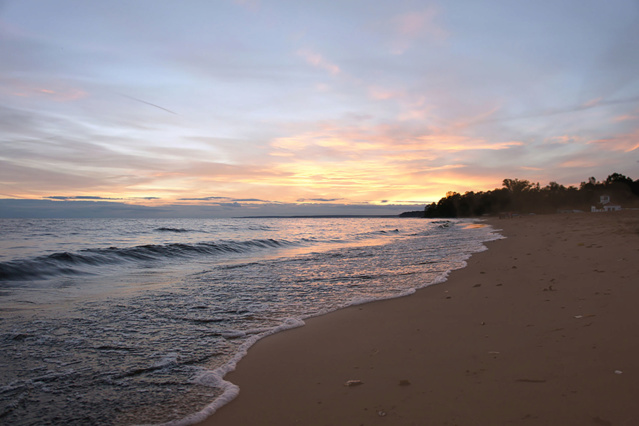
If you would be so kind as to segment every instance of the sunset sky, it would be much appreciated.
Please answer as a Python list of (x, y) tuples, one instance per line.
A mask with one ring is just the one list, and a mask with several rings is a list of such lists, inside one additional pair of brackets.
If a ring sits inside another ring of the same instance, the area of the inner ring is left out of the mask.
[(0, 0), (0, 199), (48, 200), (66, 206), (136, 206), (140, 208), (197, 209), (221, 216), (307, 212), (356, 214), (415, 210), (452, 192), (499, 188), (504, 177), (576, 185), (592, 176), (601, 181), (615, 171), (639, 179), (639, 1), (633, 0), (441, 1), (321, 1), (214, 0), (172, 1)]

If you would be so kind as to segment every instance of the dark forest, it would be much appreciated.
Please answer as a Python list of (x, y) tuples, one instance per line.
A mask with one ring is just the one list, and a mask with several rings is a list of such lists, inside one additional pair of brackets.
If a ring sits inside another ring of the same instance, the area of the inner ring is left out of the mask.
[(618, 173), (613, 173), (603, 181), (599, 182), (592, 176), (578, 187), (572, 186), (566, 187), (556, 182), (551, 182), (542, 188), (539, 183), (533, 183), (527, 180), (513, 179), (503, 179), (502, 188), (481, 192), (470, 191), (463, 194), (451, 191), (437, 202), (426, 206), (423, 212), (409, 212), (401, 216), (420, 216), (430, 218), (476, 217), (485, 215), (514, 214), (527, 214), (532, 213), (539, 214), (566, 211), (591, 211), (591, 205), (601, 209), (600, 200), (601, 195), (608, 195), (611, 201), (624, 208), (639, 207), (639, 179), (634, 181), (630, 178)]

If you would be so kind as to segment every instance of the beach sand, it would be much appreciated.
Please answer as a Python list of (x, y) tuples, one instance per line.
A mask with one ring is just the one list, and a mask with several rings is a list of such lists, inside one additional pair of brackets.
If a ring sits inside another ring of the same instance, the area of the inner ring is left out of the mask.
[[(308, 320), (306, 326), (270, 336), (254, 345), (227, 379), (241, 387), (240, 395), (202, 424), (214, 426), (252, 425), (639, 425), (639, 211), (533, 216), (487, 221), (508, 238), (488, 243), (489, 250), (473, 255), (467, 267), (453, 272), (447, 282), (422, 289), (411, 296), (352, 307)], [(359, 380), (361, 384), (346, 386), (348, 380)]]

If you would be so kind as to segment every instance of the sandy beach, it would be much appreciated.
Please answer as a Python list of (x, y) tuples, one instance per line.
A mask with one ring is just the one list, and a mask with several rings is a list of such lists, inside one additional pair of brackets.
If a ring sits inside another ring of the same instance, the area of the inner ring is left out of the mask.
[(240, 395), (201, 424), (213, 426), (246, 425), (639, 425), (639, 233), (639, 210), (610, 213), (583, 213), (486, 220), (508, 238), (488, 243), (489, 250), (473, 255), (467, 267), (453, 272), (445, 283), (428, 287), (408, 297), (356, 306), (308, 320), (306, 326), (269, 336), (256, 344), (226, 379), (240, 386)]

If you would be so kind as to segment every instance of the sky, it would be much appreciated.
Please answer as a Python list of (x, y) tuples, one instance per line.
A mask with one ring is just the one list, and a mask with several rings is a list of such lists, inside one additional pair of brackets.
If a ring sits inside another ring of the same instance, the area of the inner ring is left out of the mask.
[(505, 178), (525, 179), (545, 185), (552, 181), (575, 186), (592, 176), (601, 181), (614, 171), (639, 180), (639, 0), (511, 0), (387, 1), (147, 0), (102, 2), (81, 0), (0, 0), (0, 200), (0, 206), (43, 206), (49, 208), (153, 211), (218, 216), (313, 213), (380, 214), (420, 209), (450, 192), (498, 189)]

